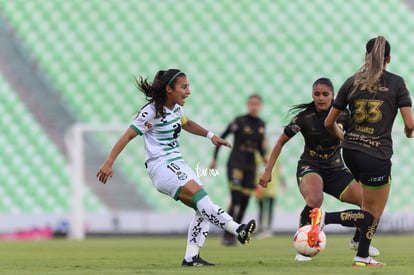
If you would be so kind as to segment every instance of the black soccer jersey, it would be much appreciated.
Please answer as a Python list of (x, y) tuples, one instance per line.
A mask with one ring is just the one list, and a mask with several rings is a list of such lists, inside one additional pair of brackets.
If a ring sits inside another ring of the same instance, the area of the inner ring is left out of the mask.
[(348, 129), (343, 143), (343, 147), (348, 149), (361, 151), (367, 154), (380, 159), (390, 159), (393, 153), (391, 131), (399, 107), (411, 107), (411, 98), (404, 81), (400, 76), (384, 71), (380, 79), (377, 90), (373, 92), (357, 89), (354, 92), (354, 76), (347, 79), (340, 89), (334, 103), (334, 107), (340, 110), (344, 110), (348, 104), (351, 115)]
[[(340, 140), (334, 137), (328, 132), (324, 126), (324, 121), (330, 111), (317, 112), (315, 107), (313, 104), (303, 111), (296, 115), (284, 129), (284, 133), (291, 138), (299, 132), (303, 135), (305, 141), (304, 150), (300, 158), (300, 162), (309, 164), (321, 169), (330, 169), (343, 168), (344, 166), (340, 152)], [(347, 124), (349, 117), (349, 113), (345, 110), (338, 120), (338, 124), (345, 129), (347, 128)]]
[[(236, 118), (233, 122), (229, 124), (225, 131), (220, 137), (225, 138), (232, 133), (234, 134), (234, 144), (228, 162), (228, 166), (246, 170), (256, 170), (255, 152), (258, 151), (263, 158), (265, 154), (263, 146), (263, 141), (265, 137), (265, 122), (259, 118), (248, 115), (244, 115)], [(214, 158), (216, 159), (220, 147), (216, 147), (214, 154)]]

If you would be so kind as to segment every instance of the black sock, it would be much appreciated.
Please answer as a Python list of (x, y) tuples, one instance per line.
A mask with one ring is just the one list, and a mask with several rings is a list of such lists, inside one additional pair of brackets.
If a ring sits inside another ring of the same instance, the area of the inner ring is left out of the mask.
[(258, 222), (258, 226), (261, 231), (263, 228), (263, 214), (264, 216), (263, 210), (264, 206), (262, 205), (264, 204), (263, 201), (265, 199), (259, 199), (258, 202), (259, 209)]
[(361, 228), (356, 228), (353, 238), (354, 243), (355, 242), (359, 242), (360, 238), (360, 232), (361, 234), (360, 229)]
[(275, 198), (269, 198), (268, 201), (268, 225), (267, 225), (269, 230), (271, 230), (272, 226), (273, 215), (273, 211), (274, 201), (277, 199)]
[(357, 256), (364, 257), (364, 258), (369, 256), (369, 249), (372, 239), (375, 234), (377, 227), (378, 223), (373, 224), (371, 222), (369, 226), (361, 227), (361, 231)]
[[(236, 222), (237, 222), (235, 218), (238, 215), (240, 207), (241, 198), (242, 194), (240, 191), (236, 190), (231, 190), (231, 200), (230, 205), (227, 212), (229, 215), (233, 217)], [(224, 237), (227, 238), (231, 238), (235, 236), (226, 231), (224, 231)]]
[(362, 210), (346, 210), (339, 212), (335, 212), (325, 213), (325, 224), (340, 224), (347, 227), (360, 227), (362, 232), (362, 227), (365, 226), (372, 224), (373, 218), (373, 217), (369, 212)]
[(311, 224), (311, 220), (309, 214), (310, 216), (310, 211), (314, 208), (307, 205), (306, 205), (302, 211), (300, 215), (299, 227), (301, 227), (305, 225)]
[(235, 217), (235, 219), (234, 220), (239, 223), (241, 223), (243, 219), (244, 215), (248, 205), (250, 197), (250, 195), (241, 194), (240, 206), (239, 211)]

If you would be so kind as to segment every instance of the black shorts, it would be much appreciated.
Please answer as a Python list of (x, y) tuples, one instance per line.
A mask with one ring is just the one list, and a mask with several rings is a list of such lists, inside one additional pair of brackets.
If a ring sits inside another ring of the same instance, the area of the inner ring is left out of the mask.
[(354, 178), (350, 171), (345, 167), (337, 169), (322, 169), (315, 167), (311, 165), (299, 163), (297, 169), (297, 173), (296, 173), (298, 185), (300, 185), (302, 181), (304, 176), (308, 174), (317, 174), (322, 178), (323, 182), (323, 192), (333, 196), (338, 199), (342, 201), (342, 196), (349, 186), (354, 180)]
[(381, 187), (391, 183), (391, 160), (387, 159), (388, 160), (379, 159), (356, 150), (343, 149), (343, 154), (344, 160), (347, 166), (351, 171), (356, 180), (360, 182), (362, 185), (373, 188)]
[(256, 188), (255, 178), (256, 180), (256, 174), (255, 170), (248, 170), (232, 167), (234, 166), (228, 166), (227, 168), (227, 172), (229, 183), (230, 189), (233, 190), (238, 190), (246, 192), (254, 192)]

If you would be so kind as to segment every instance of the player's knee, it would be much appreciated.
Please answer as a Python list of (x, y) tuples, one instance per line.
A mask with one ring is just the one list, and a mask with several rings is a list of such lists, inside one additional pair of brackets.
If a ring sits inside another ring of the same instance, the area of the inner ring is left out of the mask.
[(316, 196), (313, 196), (305, 198), (306, 202), (307, 205), (313, 208), (320, 208), (323, 202), (323, 196), (318, 195), (314, 195)]

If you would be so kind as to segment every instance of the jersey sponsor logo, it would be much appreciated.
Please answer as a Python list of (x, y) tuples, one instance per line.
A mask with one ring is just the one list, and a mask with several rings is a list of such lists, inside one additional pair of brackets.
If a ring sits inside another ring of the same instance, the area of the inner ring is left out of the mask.
[(380, 176), (371, 176), (369, 180), (368, 181), (368, 182), (375, 183), (381, 183), (385, 181), (387, 177), (387, 175), (384, 175)]
[(370, 148), (371, 147), (379, 147), (381, 144), (380, 137), (378, 136), (371, 136), (361, 135), (356, 133), (350, 132), (349, 134), (348, 132), (347, 140), (350, 142), (358, 144), (362, 146)]
[(249, 126), (245, 126), (243, 130), (244, 132), (244, 133), (248, 134), (252, 134), (253, 132), (252, 128)]

